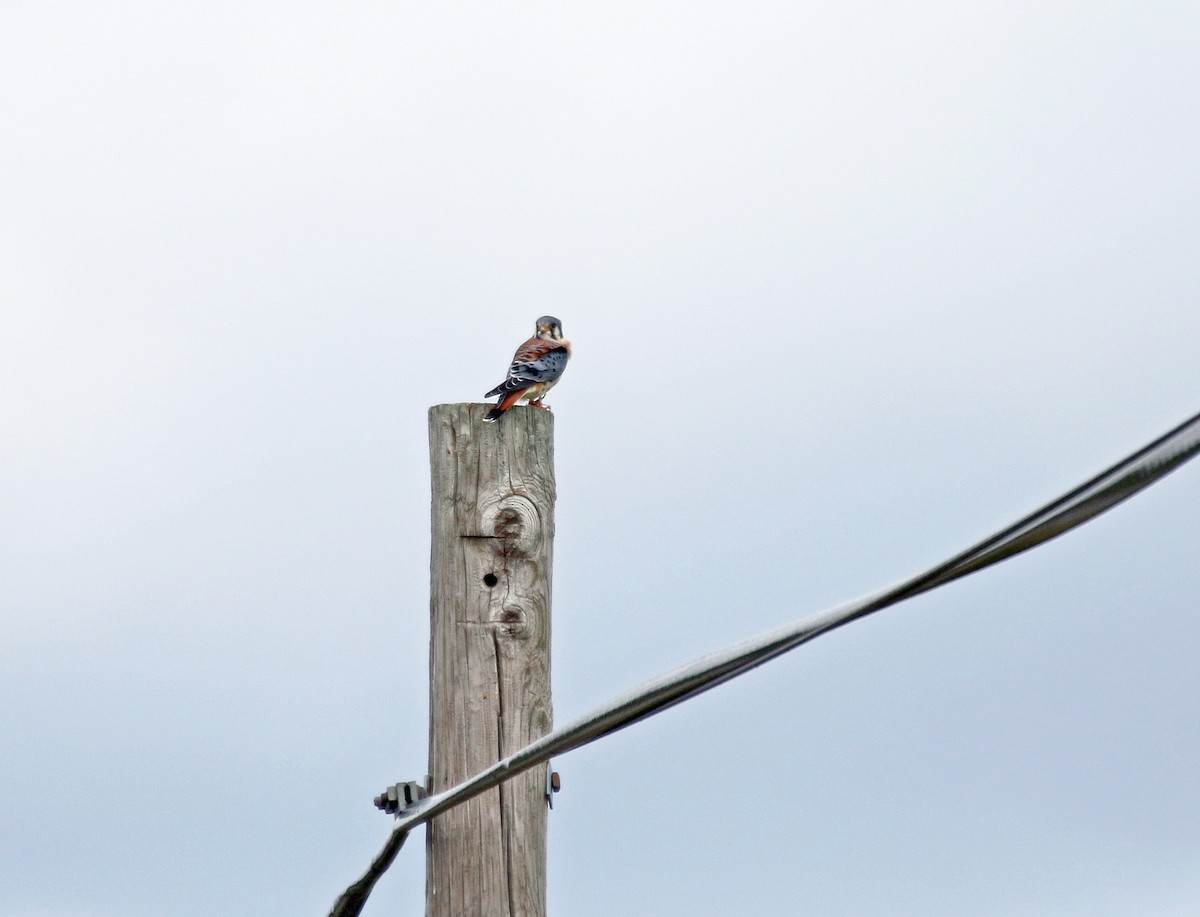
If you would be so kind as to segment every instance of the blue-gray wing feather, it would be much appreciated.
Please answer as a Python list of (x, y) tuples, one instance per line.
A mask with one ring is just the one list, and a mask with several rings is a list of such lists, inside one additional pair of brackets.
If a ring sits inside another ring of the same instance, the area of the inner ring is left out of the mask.
[(556, 380), (562, 375), (568, 360), (568, 351), (564, 348), (555, 348), (534, 360), (516, 361), (511, 364), (507, 378), (503, 383), (487, 393), (484, 397), (490, 397), (529, 387), (533, 384)]

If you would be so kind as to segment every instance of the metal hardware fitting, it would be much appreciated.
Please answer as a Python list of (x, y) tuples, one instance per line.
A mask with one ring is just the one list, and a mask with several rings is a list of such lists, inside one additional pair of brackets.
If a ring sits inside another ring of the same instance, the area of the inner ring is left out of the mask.
[(429, 793), (421, 784), (414, 782), (404, 782), (390, 786), (381, 794), (373, 799), (375, 806), (386, 813), (397, 815), (402, 814), (420, 800), (428, 797)]

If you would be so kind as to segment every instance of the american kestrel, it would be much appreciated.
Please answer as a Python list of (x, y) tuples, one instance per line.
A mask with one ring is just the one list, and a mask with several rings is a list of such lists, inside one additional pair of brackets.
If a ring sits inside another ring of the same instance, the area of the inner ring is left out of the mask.
[(487, 393), (485, 397), (500, 396), (499, 400), (484, 417), (484, 422), (494, 422), (516, 404), (527, 403), (549, 411), (542, 399), (560, 378), (571, 354), (571, 345), (563, 336), (560, 320), (551, 316), (543, 316), (536, 320), (535, 335), (522, 344), (515, 353), (505, 381)]

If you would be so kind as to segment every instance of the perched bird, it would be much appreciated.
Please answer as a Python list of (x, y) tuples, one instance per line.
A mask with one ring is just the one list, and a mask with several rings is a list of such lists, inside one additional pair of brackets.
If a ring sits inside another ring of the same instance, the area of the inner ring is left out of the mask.
[(549, 411), (542, 399), (560, 378), (571, 354), (571, 345), (563, 336), (560, 320), (551, 316), (543, 316), (536, 321), (535, 335), (522, 344), (515, 353), (505, 381), (487, 393), (484, 397), (501, 396), (484, 417), (484, 422), (494, 422), (516, 404), (527, 403)]

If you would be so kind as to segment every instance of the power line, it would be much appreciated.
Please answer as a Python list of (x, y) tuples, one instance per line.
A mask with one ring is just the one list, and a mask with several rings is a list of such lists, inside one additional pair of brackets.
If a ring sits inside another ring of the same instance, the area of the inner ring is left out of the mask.
[(1199, 413), (1105, 471), (993, 535), (946, 560), (891, 587), (844, 604), (703, 657), (641, 685), (544, 736), (454, 787), (419, 801), (398, 815), (391, 837), (366, 874), (338, 899), (329, 917), (358, 915), (376, 880), (387, 870), (411, 829), (526, 770), (685, 701), (847, 623), (970, 574), (1042, 544), (1090, 520), (1167, 475), (1200, 452), (1200, 417)]

